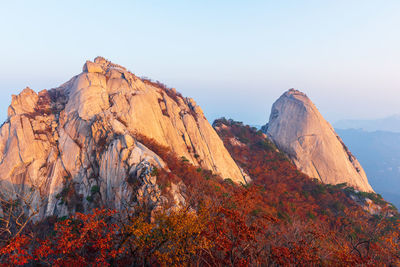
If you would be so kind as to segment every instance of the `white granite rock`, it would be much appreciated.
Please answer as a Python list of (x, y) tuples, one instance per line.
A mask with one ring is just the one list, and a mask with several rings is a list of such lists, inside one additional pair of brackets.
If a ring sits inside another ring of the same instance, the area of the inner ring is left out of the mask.
[(373, 192), (372, 188), (369, 184), (365, 173), (360, 164), (347, 148), (331, 126), (322, 116), (316, 107), (305, 94), (297, 90), (291, 89), (283, 94), (273, 105), (270, 117), (269, 122), (263, 129), (280, 150), (286, 153), (296, 166), (303, 172), (312, 178), (316, 178), (324, 183), (331, 184), (347, 183), (350, 186), (362, 191)]
[[(154, 139), (174, 152), (180, 157), (184, 156), (193, 164), (213, 171), (238, 183), (245, 182), (241, 171), (225, 148), (221, 140), (204, 116), (199, 106), (190, 98), (184, 99), (173, 90), (166, 90), (141, 80), (123, 67), (99, 57), (93, 62), (87, 61), (83, 68), (83, 72), (57, 88), (48, 91), (44, 90), (38, 94), (28, 88), (12, 98), (7, 121), (0, 129), (0, 182), (8, 184), (15, 191), (35, 190), (34, 205), (41, 208), (37, 219), (51, 215), (64, 216), (76, 211), (85, 211), (96, 205), (119, 209), (132, 208), (143, 202), (155, 208), (166, 201), (157, 185), (156, 177), (151, 175), (152, 168), (168, 168), (164, 161), (157, 155), (135, 139), (137, 133)], [(175, 185), (170, 189), (175, 205), (182, 205), (185, 201), (179, 190), (183, 185)]]

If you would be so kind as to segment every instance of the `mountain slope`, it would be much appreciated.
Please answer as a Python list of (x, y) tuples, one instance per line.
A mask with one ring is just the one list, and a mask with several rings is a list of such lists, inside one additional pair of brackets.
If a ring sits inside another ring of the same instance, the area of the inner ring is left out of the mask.
[(367, 173), (369, 180), (375, 191), (379, 193), (398, 207), (400, 207), (400, 194), (398, 189), (400, 188), (400, 133), (381, 131), (369, 132), (358, 129), (336, 129), (344, 141), (357, 157), (364, 167), (366, 173)]
[[(393, 235), (397, 235), (398, 219), (398, 213), (395, 208), (380, 196), (372, 192), (361, 192), (344, 183), (335, 185), (322, 183), (316, 179), (312, 179), (300, 171), (261, 131), (232, 120), (220, 119), (212, 123), (233, 157), (240, 166), (253, 178), (250, 189), (257, 189), (259, 193), (252, 193), (252, 198), (256, 199), (260, 194), (264, 204), (259, 212), (271, 213), (279, 219), (276, 223), (269, 223), (266, 231), (279, 231), (278, 238), (267, 241), (266, 247), (277, 248), (282, 245), (287, 247), (286, 253), (279, 254), (280, 265), (296, 265), (308, 266), (313, 264), (327, 266), (342, 266), (362, 264), (379, 265), (396, 262), (397, 255), (390, 253), (391, 249), (398, 250), (397, 241), (391, 242)], [(316, 252), (315, 256), (296, 255), (299, 251)], [(303, 243), (298, 245), (298, 240)]]
[(12, 98), (12, 102), (8, 110), (8, 118), (0, 130), (0, 173), (2, 178), (3, 194), (30, 195), (30, 201), (40, 217), (55, 215), (61, 216), (78, 211), (85, 211), (96, 205), (103, 205), (118, 209), (131, 205), (131, 201), (148, 202), (150, 206), (155, 206), (164, 201), (154, 177), (150, 173), (154, 167), (163, 168), (167, 167), (161, 158), (135, 139), (138, 135), (152, 138), (192, 164), (200, 166), (239, 183), (245, 183), (242, 173), (225, 148), (221, 140), (204, 116), (200, 107), (191, 98), (184, 98), (173, 89), (168, 89), (162, 84), (140, 79), (121, 66), (112, 63), (98, 56), (94, 62), (87, 61), (83, 68), (83, 72), (57, 88), (36, 93), (28, 88)]
[(373, 191), (369, 184), (365, 173), (358, 161), (347, 148), (329, 123), (324, 119), (310, 99), (303, 92), (292, 89), (283, 94), (273, 105), (270, 117), (269, 122), (263, 129), (280, 150), (286, 153), (289, 157), (300, 170), (313, 178), (316, 178), (325, 183), (332, 184), (346, 183), (362, 191)]
[(331, 266), (374, 266), (397, 265), (399, 261), (399, 214), (391, 205), (374, 193), (359, 192), (343, 184), (335, 185), (326, 185), (301, 173), (275, 145), (260, 131), (231, 120), (219, 119), (213, 125), (232, 156), (245, 171), (252, 175), (252, 183), (245, 185), (234, 184), (231, 179), (223, 179), (176, 156), (170, 151), (153, 140), (140, 137), (141, 141), (163, 158), (172, 172), (163, 169), (153, 172), (158, 181), (164, 179), (170, 184), (180, 177), (185, 185), (186, 203), (185, 208), (177, 209), (163, 207), (150, 217), (145, 205), (125, 216), (119, 212), (96, 209), (85, 214), (80, 213), (63, 218), (54, 218), (24, 229), (20, 235), (5, 242), (3, 236), (9, 236), (6, 232), (0, 233), (0, 261), (6, 265), (16, 265), (22, 262), (32, 265), (72, 265), (153, 266)]

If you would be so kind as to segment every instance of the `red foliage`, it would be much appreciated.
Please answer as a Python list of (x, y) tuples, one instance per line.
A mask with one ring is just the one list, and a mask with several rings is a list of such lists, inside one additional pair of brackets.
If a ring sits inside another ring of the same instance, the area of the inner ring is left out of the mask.
[(23, 265), (28, 263), (34, 257), (30, 253), (30, 248), (31, 238), (25, 235), (19, 235), (11, 240), (8, 244), (4, 245), (0, 250), (0, 257), (1, 261), (0, 266), (8, 266)]
[(109, 222), (110, 218), (116, 213), (111, 211), (94, 209), (93, 213), (87, 214), (78, 213), (71, 218), (57, 222), (54, 227), (54, 235), (50, 234), (45, 239), (33, 238), (23, 235), (18, 236), (0, 250), (1, 259), (4, 266), (17, 265), (23, 265), (29, 262), (39, 262), (43, 264), (54, 266), (108, 266), (110, 261), (123, 251), (117, 248), (115, 243), (118, 239), (118, 232), (119, 226)]
[(176, 212), (168, 207), (158, 213), (147, 213), (136, 211), (123, 219), (118, 212), (94, 209), (90, 214), (78, 213), (70, 218), (60, 219), (52, 225), (44, 227), (44, 222), (33, 229), (25, 231), (11, 240), (0, 244), (0, 261), (3, 266), (30, 264), (34, 265), (77, 266), (126, 266), (184, 265), (207, 266), (288, 266), (297, 265), (301, 266), (324, 265), (330, 266), (377, 265), (389, 265), (398, 263), (400, 252), (398, 213), (384, 206), (380, 215), (374, 216), (366, 212), (348, 196), (348, 192), (355, 192), (342, 186), (324, 185), (311, 179), (298, 171), (282, 153), (260, 133), (249, 127), (232, 121), (220, 120), (215, 123), (217, 131), (235, 160), (254, 179), (250, 185), (236, 185), (196, 166), (190, 164), (153, 140), (140, 135), (136, 138), (160, 156), (167, 164), (170, 171), (156, 170), (157, 181), (161, 187), (180, 182), (184, 182), (187, 205)]

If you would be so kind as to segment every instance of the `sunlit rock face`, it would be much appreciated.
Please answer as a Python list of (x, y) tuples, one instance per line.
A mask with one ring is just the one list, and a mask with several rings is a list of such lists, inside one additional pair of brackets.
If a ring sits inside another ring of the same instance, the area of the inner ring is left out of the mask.
[(374, 191), (369, 184), (365, 173), (359, 162), (351, 153), (329, 123), (324, 119), (316, 107), (306, 95), (298, 90), (290, 89), (281, 96), (273, 105), (270, 116), (269, 123), (262, 129), (276, 145), (281, 150), (286, 153), (296, 166), (303, 172), (312, 178), (316, 178), (324, 183), (331, 184), (347, 183), (350, 186), (362, 191)]
[[(242, 173), (225, 148), (222, 142), (193, 99), (181, 97), (174, 89), (168, 89), (140, 79), (123, 67), (112, 63), (99, 56), (94, 62), (87, 61), (83, 67), (83, 72), (57, 88), (37, 93), (27, 87), (17, 96), (12, 96), (12, 102), (8, 110), (8, 118), (0, 130), (0, 167), (2, 195), (28, 195), (32, 207), (39, 211), (38, 219), (51, 215), (63, 216), (76, 211), (85, 211), (96, 205), (119, 209), (144, 204), (155, 207), (164, 201), (155, 177), (150, 174), (153, 167), (162, 168), (167, 167), (161, 158), (134, 138), (138, 134), (152, 138), (162, 145), (168, 147), (180, 157), (184, 157), (193, 164), (210, 170), (224, 178), (229, 178), (238, 183), (245, 183)], [(179, 189), (181, 185), (172, 185), (176, 205), (183, 204), (184, 199)]]

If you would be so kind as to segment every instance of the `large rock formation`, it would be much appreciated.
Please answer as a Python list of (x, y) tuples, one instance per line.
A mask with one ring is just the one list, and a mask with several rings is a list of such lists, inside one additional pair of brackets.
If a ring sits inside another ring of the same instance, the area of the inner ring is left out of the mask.
[[(242, 173), (225, 148), (222, 142), (193, 99), (184, 98), (173, 89), (169, 89), (161, 84), (141, 79), (120, 66), (99, 57), (93, 62), (87, 61), (83, 68), (83, 72), (57, 88), (37, 93), (27, 87), (17, 96), (13, 96), (8, 112), (8, 118), (0, 130), (0, 169), (2, 189), (0, 193), (10, 195), (29, 195), (32, 206), (39, 211), (38, 219), (50, 215), (65, 215), (75, 211), (86, 210), (96, 203), (118, 209), (144, 201), (151, 206), (155, 206), (162, 202), (162, 196), (155, 177), (150, 174), (153, 167), (164, 168), (165, 164), (161, 158), (135, 139), (138, 134), (154, 139), (159, 143), (170, 148), (180, 157), (184, 157), (192, 163), (217, 173), (238, 183), (245, 183)], [(173, 185), (175, 201), (184, 201), (179, 192), (179, 185)]]
[(264, 131), (277, 146), (281, 150), (286, 153), (296, 166), (303, 172), (312, 178), (316, 178), (325, 183), (333, 184), (346, 183), (350, 186), (362, 191), (373, 191), (368, 182), (365, 172), (357, 160), (351, 153), (329, 123), (324, 119), (310, 99), (303, 93), (294, 89), (290, 89), (281, 96), (273, 105), (268, 125), (263, 127)]

